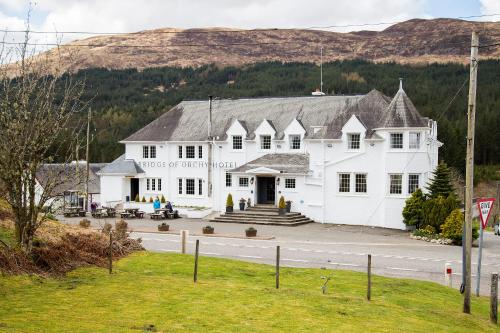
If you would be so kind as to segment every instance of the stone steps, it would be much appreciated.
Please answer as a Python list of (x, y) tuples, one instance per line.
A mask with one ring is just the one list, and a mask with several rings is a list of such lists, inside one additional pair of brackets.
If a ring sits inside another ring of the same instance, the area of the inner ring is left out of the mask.
[(313, 222), (313, 221), (300, 213), (296, 212), (286, 213), (286, 215), (279, 215), (277, 206), (258, 206), (253, 206), (244, 211), (235, 210), (234, 212), (221, 214), (221, 215), (210, 220), (210, 222), (235, 223), (265, 225), (273, 225), (296, 226)]

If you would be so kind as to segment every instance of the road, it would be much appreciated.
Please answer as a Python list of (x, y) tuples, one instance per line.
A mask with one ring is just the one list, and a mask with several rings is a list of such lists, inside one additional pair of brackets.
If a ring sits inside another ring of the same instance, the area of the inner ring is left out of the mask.
[[(310, 267), (366, 271), (367, 255), (372, 254), (372, 269), (374, 274), (392, 277), (401, 277), (432, 281), (444, 284), (444, 269), (446, 263), (451, 263), (453, 270), (452, 281), (453, 287), (458, 289), (461, 283), (461, 247), (439, 245), (410, 239), (406, 233), (385, 231), (362, 232), (354, 232), (352, 227), (336, 228), (335, 237), (328, 237), (328, 231), (324, 229), (322, 235), (315, 240), (311, 240), (311, 231), (321, 231), (322, 226), (310, 225), (296, 228), (288, 228), (284, 234), (277, 235), (275, 239), (265, 240), (217, 237), (192, 236), (188, 238), (187, 253), (194, 253), (195, 240), (200, 239), (200, 255), (205, 256), (228, 258), (268, 264), (275, 264), (277, 244), (281, 247), (281, 265), (292, 267)], [(491, 273), (500, 271), (500, 238), (490, 233), (486, 233), (482, 267), (481, 294), (489, 295)], [(131, 236), (142, 238), (145, 249), (161, 252), (180, 252), (180, 235), (163, 234), (143, 232), (133, 232)], [(477, 249), (473, 248), (473, 290), (475, 291), (477, 264)]]

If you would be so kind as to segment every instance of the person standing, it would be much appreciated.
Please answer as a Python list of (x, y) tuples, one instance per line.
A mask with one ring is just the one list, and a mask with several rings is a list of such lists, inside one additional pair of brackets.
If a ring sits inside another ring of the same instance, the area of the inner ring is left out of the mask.
[(159, 199), (160, 198), (156, 197), (153, 203), (153, 207), (155, 211), (155, 212), (161, 208), (161, 204)]

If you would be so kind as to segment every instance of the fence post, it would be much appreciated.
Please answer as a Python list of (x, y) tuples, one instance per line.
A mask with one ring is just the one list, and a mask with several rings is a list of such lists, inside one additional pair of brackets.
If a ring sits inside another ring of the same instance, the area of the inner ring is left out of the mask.
[(198, 263), (199, 245), (199, 241), (197, 238), (196, 242), (195, 253), (194, 273), (194, 280), (195, 284), (197, 282), (198, 268)]
[(112, 255), (113, 257), (112, 250), (112, 233), (110, 230), (109, 237), (109, 243), (108, 260), (109, 270), (109, 274), (112, 274)]
[(368, 277), (367, 294), (367, 300), (371, 301), (371, 254), (368, 254), (368, 258), (367, 273)]
[(189, 231), (187, 230), (181, 230), (181, 253), (184, 254), (186, 253), (186, 247), (187, 239)]
[(497, 324), (498, 316), (498, 285), (498, 273), (492, 273), (491, 278), (491, 283), (490, 304), (490, 319), (492, 323)]
[(280, 248), (279, 244), (276, 248), (276, 289), (279, 289), (280, 277)]
[(449, 287), (452, 287), (452, 270), (451, 263), (446, 263), (445, 266), (445, 285)]

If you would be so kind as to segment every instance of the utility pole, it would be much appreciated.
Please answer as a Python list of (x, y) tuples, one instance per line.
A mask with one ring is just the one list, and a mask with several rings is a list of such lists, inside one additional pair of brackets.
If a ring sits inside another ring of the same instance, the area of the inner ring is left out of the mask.
[(89, 107), (88, 112), (87, 123), (86, 144), (86, 173), (85, 194), (85, 206), (84, 208), (87, 212), (88, 210), (89, 188), (89, 168), (90, 170), (89, 163), (89, 153), (90, 133), (91, 109)]
[(479, 41), (478, 32), (472, 32), (471, 45), (470, 74), (468, 100), (468, 117), (467, 140), (466, 163), (466, 178), (465, 213), (465, 274), (465, 286), (463, 310), (464, 313), (470, 313), (471, 309), (471, 258), (472, 236), (472, 216), (473, 184), (474, 156), (475, 117), (476, 107), (477, 74), (478, 58), (478, 51)]
[(207, 169), (207, 196), (212, 198), (212, 175), (213, 171), (212, 166), (213, 159), (212, 156), (213, 150), (212, 143), (213, 145), (212, 130), (212, 106), (213, 96), (209, 94), (209, 106), (207, 124), (207, 135), (208, 143), (207, 162), (208, 160)]

